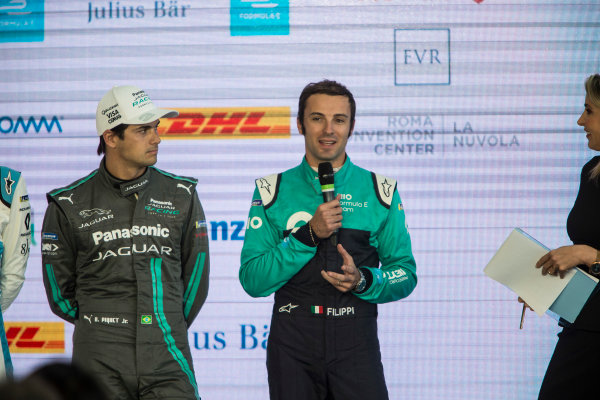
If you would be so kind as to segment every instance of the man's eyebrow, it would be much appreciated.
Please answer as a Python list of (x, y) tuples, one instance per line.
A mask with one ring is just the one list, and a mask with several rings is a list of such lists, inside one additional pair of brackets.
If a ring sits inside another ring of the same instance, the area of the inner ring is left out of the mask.
[[(136, 128), (136, 130), (143, 129), (153, 128), (156, 126), (151, 124), (144, 124), (146, 125), (141, 125)], [(156, 125), (157, 126), (161, 123), (159, 122), (160, 123)]]
[[(347, 114), (343, 113), (338, 113), (333, 115), (335, 116), (333, 117), (343, 117), (348, 118), (349, 116)], [(314, 111), (316, 112), (312, 112), (308, 115), (315, 115), (324, 116), (324, 114), (320, 112)]]

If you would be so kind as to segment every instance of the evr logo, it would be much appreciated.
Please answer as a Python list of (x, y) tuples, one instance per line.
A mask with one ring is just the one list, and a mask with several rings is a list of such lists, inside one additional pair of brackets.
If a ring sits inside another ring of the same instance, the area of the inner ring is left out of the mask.
[(433, 28), (431, 29), (394, 29), (395, 65), (395, 85), (450, 85), (450, 28)]

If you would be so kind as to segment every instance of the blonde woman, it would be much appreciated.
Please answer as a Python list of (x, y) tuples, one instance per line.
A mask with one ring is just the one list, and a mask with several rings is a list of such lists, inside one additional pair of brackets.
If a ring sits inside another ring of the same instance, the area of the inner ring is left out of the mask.
[[(600, 387), (598, 383), (598, 373), (600, 369), (600, 291), (596, 288), (573, 325), (561, 320), (562, 331), (545, 375), (539, 394), (539, 399), (583, 399), (600, 398)], [(567, 220), (567, 232), (574, 245), (560, 247), (549, 252), (537, 262), (536, 267), (541, 268), (542, 274), (563, 275), (570, 269), (578, 266), (595, 275), (600, 276), (600, 156), (594, 156), (582, 169), (579, 193)], [(589, 148), (600, 152), (600, 73), (589, 76), (585, 83), (586, 93), (584, 111), (576, 123), (584, 128)]]

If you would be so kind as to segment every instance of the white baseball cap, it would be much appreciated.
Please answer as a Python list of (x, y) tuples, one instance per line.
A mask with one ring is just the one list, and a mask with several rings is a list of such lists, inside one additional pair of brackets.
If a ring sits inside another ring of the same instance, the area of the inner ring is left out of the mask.
[(115, 86), (105, 94), (98, 104), (96, 115), (96, 124), (98, 135), (101, 136), (107, 130), (109, 130), (120, 124), (143, 124), (151, 122), (161, 118), (173, 118), (179, 115), (178, 111), (173, 110), (161, 109), (155, 107), (145, 91), (135, 86)]

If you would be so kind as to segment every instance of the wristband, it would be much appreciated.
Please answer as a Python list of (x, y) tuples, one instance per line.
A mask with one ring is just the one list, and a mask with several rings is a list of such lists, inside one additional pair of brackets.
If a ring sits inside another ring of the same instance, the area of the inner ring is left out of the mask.
[[(308, 222), (308, 225), (310, 237), (315, 247), (316, 246), (318, 245), (318, 241), (315, 241), (315, 237), (314, 239), (312, 228), (310, 222)], [(316, 234), (315, 235), (316, 237)]]
[(596, 275), (600, 275), (600, 251), (598, 250), (597, 249), (596, 259), (590, 266), (590, 270), (591, 274)]

